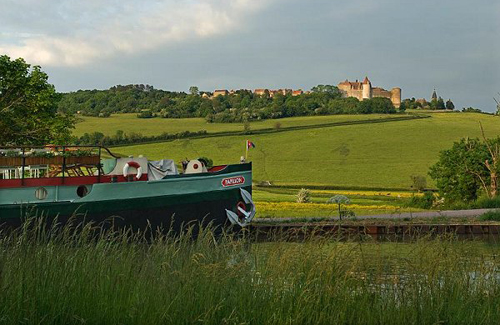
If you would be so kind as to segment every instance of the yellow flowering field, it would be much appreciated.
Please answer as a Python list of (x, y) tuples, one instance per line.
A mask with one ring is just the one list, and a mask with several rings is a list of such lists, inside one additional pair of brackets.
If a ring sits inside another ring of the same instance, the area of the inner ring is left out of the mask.
[(255, 189), (253, 193), (257, 209), (257, 217), (334, 217), (338, 216), (338, 205), (327, 202), (328, 197), (340, 194), (347, 196), (350, 200), (350, 204), (343, 204), (342, 208), (352, 210), (358, 216), (366, 215), (389, 214), (404, 212), (421, 211), (421, 209), (407, 207), (406, 203), (413, 194), (410, 192), (386, 191), (346, 190), (309, 190), (310, 194), (310, 203), (296, 203), (298, 190), (284, 189), (273, 189), (270, 191), (260, 188)]
[[(333, 210), (337, 211), (338, 207), (338, 204), (316, 203), (307, 203), (285, 202), (256, 202), (256, 207), (261, 209), (272, 210), (312, 210), (310, 209), (319, 210), (317, 209), (326, 210)], [(343, 204), (342, 206), (352, 210), (394, 210), (396, 207), (393, 205), (369, 205), (349, 204), (345, 205)]]
[[(256, 201), (257, 217), (331, 217), (338, 216), (338, 204), (316, 203), (277, 202)], [(417, 211), (419, 209), (409, 208), (403, 208), (392, 205), (369, 205), (349, 204), (347, 205), (342, 205), (343, 210), (346, 208), (354, 211), (356, 215), (365, 215), (388, 214), (403, 212)]]

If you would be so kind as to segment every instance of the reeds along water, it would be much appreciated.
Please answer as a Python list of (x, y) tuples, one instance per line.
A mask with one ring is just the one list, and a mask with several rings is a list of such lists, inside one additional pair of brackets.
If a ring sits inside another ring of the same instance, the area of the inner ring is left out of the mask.
[(500, 308), (499, 245), (473, 241), (458, 241), (452, 236), (420, 239), (410, 243), (340, 241), (315, 236), (296, 243), (283, 242), (250, 243), (244, 236), (237, 239), (232, 235), (215, 236), (211, 229), (203, 228), (195, 239), (187, 232), (179, 236), (160, 234), (151, 239), (138, 232), (95, 229), (89, 224), (76, 227), (67, 225), (60, 229), (33, 223), (16, 231), (2, 234), (0, 238), (0, 323), (95, 324), (191, 324), (195, 323), (210, 324), (427, 324), (444, 323), (449, 324), (498, 323)]

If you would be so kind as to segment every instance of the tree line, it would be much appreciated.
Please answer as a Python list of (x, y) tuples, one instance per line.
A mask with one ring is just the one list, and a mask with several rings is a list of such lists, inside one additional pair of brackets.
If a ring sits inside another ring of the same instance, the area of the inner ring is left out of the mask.
[(199, 92), (197, 87), (191, 87), (189, 93), (159, 90), (149, 85), (132, 85), (122, 86), (118, 85), (107, 90), (80, 90), (75, 92), (63, 93), (58, 105), (59, 112), (66, 114), (80, 114), (86, 116), (108, 117), (113, 113), (136, 113), (141, 118), (150, 118), (154, 117), (173, 118), (201, 117), (210, 122), (242, 122), (256, 120), (298, 116), (342, 114), (367, 114), (376, 113), (389, 114), (397, 112), (390, 100), (385, 98), (374, 98), (370, 100), (359, 101), (355, 98), (343, 98), (338, 88), (330, 85), (319, 85), (312, 88), (311, 92), (296, 96), (289, 94), (276, 93), (272, 96), (267, 92), (262, 95), (257, 95), (248, 90), (240, 90), (224, 96), (211, 97), (209, 93)]
[(441, 110), (455, 110), (455, 105), (450, 99), (445, 102), (441, 97), (437, 98), (434, 98), (429, 102), (425, 100), (416, 100), (413, 96), (412, 98), (403, 100), (400, 108), (404, 110), (409, 109), (418, 109)]
[(81, 137), (72, 137), (71, 142), (76, 145), (95, 145), (106, 146), (113, 145), (134, 144), (159, 141), (179, 139), (196, 137), (206, 135), (207, 131), (206, 130), (194, 131), (185, 131), (173, 134), (165, 132), (159, 135), (147, 136), (134, 132), (126, 133), (122, 130), (117, 130), (115, 134), (110, 136), (106, 135), (101, 132), (84, 133)]

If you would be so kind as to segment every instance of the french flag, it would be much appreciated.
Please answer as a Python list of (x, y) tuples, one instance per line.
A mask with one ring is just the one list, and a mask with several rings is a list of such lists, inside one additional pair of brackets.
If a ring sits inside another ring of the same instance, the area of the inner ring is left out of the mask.
[(247, 149), (250, 148), (255, 148), (255, 144), (249, 140), (247, 140)]

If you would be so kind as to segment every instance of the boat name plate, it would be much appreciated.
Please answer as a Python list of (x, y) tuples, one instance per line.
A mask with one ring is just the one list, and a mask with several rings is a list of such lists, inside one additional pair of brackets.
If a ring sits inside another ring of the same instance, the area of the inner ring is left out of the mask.
[(239, 185), (244, 183), (245, 182), (245, 178), (242, 176), (234, 176), (236, 177), (224, 178), (221, 183), (223, 187), (226, 187)]

